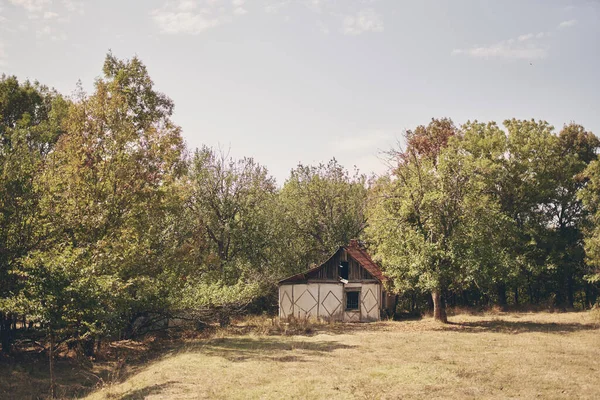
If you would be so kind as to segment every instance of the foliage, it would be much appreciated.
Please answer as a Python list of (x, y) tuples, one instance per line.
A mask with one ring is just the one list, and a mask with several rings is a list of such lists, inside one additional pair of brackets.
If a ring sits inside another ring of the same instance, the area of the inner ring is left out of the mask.
[(348, 244), (350, 239), (360, 237), (366, 225), (366, 208), (368, 193), (367, 178), (356, 170), (352, 176), (333, 158), (327, 165), (321, 164), (314, 166), (298, 165), (284, 185), (279, 196), (283, 209), (286, 240), (285, 245), (291, 250), (287, 261), (293, 265), (296, 273), (306, 268), (308, 264), (320, 261), (329, 256), (340, 246)]
[(590, 214), (590, 224), (587, 228), (585, 240), (585, 248), (587, 257), (590, 267), (595, 268), (586, 275), (586, 279), (593, 283), (600, 283), (600, 189), (600, 163), (597, 159), (589, 164), (583, 175), (588, 181), (586, 186), (580, 193), (580, 198)]
[[(459, 290), (474, 282), (490, 279), (503, 272), (508, 258), (498, 235), (509, 228), (509, 223), (501, 213), (499, 204), (485, 191), (486, 186), (481, 169), (482, 165), (452, 142), (433, 158), (430, 154), (423, 156), (409, 146), (405, 152), (396, 153), (397, 166), (390, 175), (381, 179), (378, 183), (368, 230), (368, 235), (378, 259), (382, 262), (386, 274), (392, 278), (397, 292), (415, 288), (436, 294), (443, 293), (449, 289)], [(496, 260), (492, 265), (488, 260)]]
[(63, 132), (61, 125), (66, 113), (68, 103), (57, 93), (37, 83), (19, 83), (16, 77), (8, 77), (3, 75), (0, 80), (0, 283), (0, 336), (3, 352), (9, 352), (13, 336), (11, 325), (15, 316), (7, 305), (13, 297), (18, 295), (23, 285), (14, 272), (21, 267), (21, 259), (37, 249), (45, 236), (46, 230), (39, 218), (42, 211), (40, 201), (42, 194), (34, 184), (40, 170), (44, 168), (47, 156)]
[(410, 301), (412, 311), (432, 299), (438, 311), (446, 305), (550, 303), (563, 307), (588, 307), (597, 301), (600, 278), (600, 165), (597, 160), (598, 138), (578, 124), (565, 125), (559, 133), (545, 121), (507, 119), (503, 129), (494, 122), (469, 121), (459, 127), (446, 117), (406, 132), (405, 150), (391, 150), (394, 167), (378, 180), (344, 168), (334, 158), (326, 164), (298, 165), (280, 188), (265, 166), (250, 158), (234, 159), (224, 152), (204, 146), (188, 153), (179, 128), (172, 120), (174, 102), (156, 90), (145, 65), (137, 58), (122, 60), (109, 53), (91, 95), (80, 90), (70, 99), (38, 83), (3, 75), (0, 79), (0, 342), (3, 351), (10, 351), (18, 319), (53, 340), (72, 340), (89, 350), (101, 340), (133, 336), (142, 321), (192, 316), (203, 322), (218, 320), (223, 323), (252, 304), (274, 303), (275, 282), (323, 260), (354, 238), (367, 239), (372, 255), (383, 264), (392, 289)]
[(236, 283), (243, 275), (255, 275), (268, 276), (277, 260), (273, 256), (275, 249), (274, 243), (277, 226), (272, 213), (276, 200), (276, 189), (274, 179), (268, 175), (266, 168), (258, 164), (251, 157), (235, 161), (223, 154), (206, 147), (196, 151), (191, 161), (191, 166), (188, 179), (190, 193), (187, 205), (196, 247), (194, 251), (197, 255), (195, 262), (203, 278), (209, 282)]
[[(31, 262), (34, 267), (27, 269), (27, 285), (42, 285), (28, 288), (28, 299), (31, 304), (51, 304), (52, 291), (45, 287), (47, 275), (58, 271), (65, 276), (62, 289), (72, 291), (74, 287), (81, 289), (79, 297), (90, 301), (78, 301), (75, 310), (78, 316), (71, 328), (84, 334), (93, 328), (98, 332), (114, 334), (133, 322), (137, 316), (151, 310), (163, 308), (168, 274), (167, 267), (172, 259), (172, 244), (165, 241), (173, 238), (169, 232), (172, 228), (168, 223), (177, 194), (174, 183), (183, 170), (182, 156), (183, 146), (179, 129), (168, 120), (172, 109), (169, 99), (154, 92), (145, 68), (136, 58), (127, 62), (115, 60), (109, 53), (105, 63), (105, 78), (97, 80), (95, 91), (90, 97), (80, 92), (78, 98), (70, 107), (63, 124), (65, 132), (58, 140), (43, 172), (36, 177), (36, 186), (44, 195), (41, 200), (42, 215), (40, 223), (48, 231), (43, 245)], [(91, 288), (92, 293), (82, 290)]]

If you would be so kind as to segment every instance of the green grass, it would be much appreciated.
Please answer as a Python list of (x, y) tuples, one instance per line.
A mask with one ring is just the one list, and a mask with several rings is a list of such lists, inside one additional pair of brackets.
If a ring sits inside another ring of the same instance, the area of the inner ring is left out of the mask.
[[(600, 327), (595, 315), (591, 313), (504, 313), (481, 315), (458, 315), (450, 318), (451, 324), (443, 327), (430, 319), (416, 321), (345, 325), (318, 325), (311, 336), (242, 334), (225, 333), (223, 337), (194, 341), (172, 350), (151, 362), (130, 369), (123, 381), (109, 385), (90, 395), (89, 399), (186, 399), (205, 398), (228, 399), (278, 399), (282, 398), (341, 399), (355, 398), (374, 399), (418, 398), (598, 398), (600, 394)], [(266, 320), (254, 325), (267, 326), (273, 322)]]

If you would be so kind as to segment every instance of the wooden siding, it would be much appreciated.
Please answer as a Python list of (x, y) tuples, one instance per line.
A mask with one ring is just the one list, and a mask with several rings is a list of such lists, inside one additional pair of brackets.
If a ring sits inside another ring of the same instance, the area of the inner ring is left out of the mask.
[[(281, 318), (295, 317), (300, 318), (318, 318), (331, 321), (364, 322), (379, 320), (381, 305), (379, 299), (382, 288), (380, 283), (353, 283), (351, 289), (347, 289), (347, 285), (340, 282), (332, 283), (311, 282), (295, 284), (283, 285), (279, 286), (279, 314)], [(346, 310), (347, 291), (356, 291), (360, 289), (359, 310)]]
[(310, 272), (307, 276), (308, 280), (323, 281), (327, 281), (338, 280), (340, 267), (341, 262), (345, 261), (349, 263), (348, 280), (349, 282), (353, 282), (367, 280), (375, 280), (375, 278), (355, 260), (347, 254), (347, 252), (344, 248), (340, 248), (340, 250), (336, 253), (324, 264), (317, 270)]

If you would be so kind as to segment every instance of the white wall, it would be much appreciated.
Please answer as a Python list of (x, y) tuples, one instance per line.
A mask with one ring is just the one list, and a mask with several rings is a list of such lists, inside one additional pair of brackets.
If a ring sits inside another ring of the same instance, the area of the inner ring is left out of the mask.
[(279, 317), (284, 318), (291, 316), (298, 318), (320, 317), (327, 320), (362, 321), (372, 321), (380, 319), (381, 285), (376, 283), (371, 284), (351, 283), (345, 287), (361, 288), (360, 311), (345, 311), (344, 285), (340, 283), (309, 283), (307, 284), (285, 284), (279, 286)]
[(363, 284), (361, 290), (361, 321), (375, 321), (380, 319), (381, 299), (381, 284)]

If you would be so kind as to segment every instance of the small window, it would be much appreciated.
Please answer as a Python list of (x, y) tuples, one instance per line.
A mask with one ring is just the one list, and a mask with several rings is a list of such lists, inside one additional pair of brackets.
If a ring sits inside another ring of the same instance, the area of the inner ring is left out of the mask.
[(348, 280), (349, 274), (349, 264), (350, 263), (342, 261), (339, 267), (339, 277), (343, 279)]
[(349, 310), (358, 310), (359, 308), (359, 302), (360, 292), (358, 291), (348, 291), (350, 292), (346, 292), (346, 309)]

